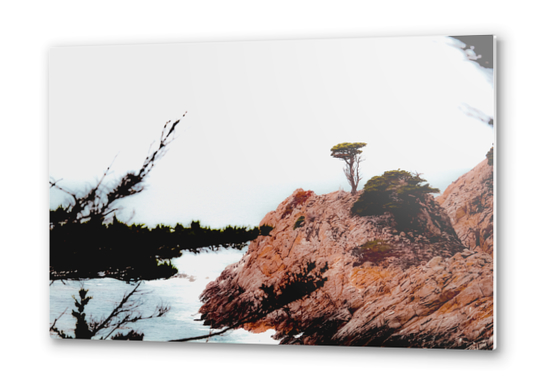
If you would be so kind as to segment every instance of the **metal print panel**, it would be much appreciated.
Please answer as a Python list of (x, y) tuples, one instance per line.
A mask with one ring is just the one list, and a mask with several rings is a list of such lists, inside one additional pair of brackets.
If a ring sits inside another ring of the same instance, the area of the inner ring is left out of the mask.
[(495, 146), (494, 36), (417, 37), (266, 41), (54, 48), (50, 53), (50, 336), (57, 339), (72, 339), (403, 347), (412, 348), (494, 349), (494, 191)]

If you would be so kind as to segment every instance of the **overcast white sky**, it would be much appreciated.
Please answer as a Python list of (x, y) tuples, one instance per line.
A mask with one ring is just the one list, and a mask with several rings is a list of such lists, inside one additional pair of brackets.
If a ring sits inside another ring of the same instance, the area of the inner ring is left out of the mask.
[[(342, 162), (329, 156), (330, 148), (337, 143), (352, 141), (366, 142), (360, 187), (371, 177), (397, 168), (421, 172), (432, 185), (444, 189), (449, 183), (484, 159), (494, 140), (494, 131), (477, 119), (467, 116), (461, 108), (466, 104), (494, 117), (494, 92), (491, 77), (484, 74), (444, 37), (306, 40), (54, 48), (50, 53), (49, 142), (50, 175), (72, 190), (78, 190), (99, 177), (115, 157), (113, 178), (140, 167), (152, 142), (158, 139), (164, 123), (188, 113), (179, 125), (177, 137), (167, 154), (151, 172), (145, 192), (126, 200), (121, 218), (150, 225), (184, 223), (198, 218), (205, 225), (255, 225), (297, 188), (311, 189), (320, 194), (350, 188), (342, 172)], [(55, 207), (66, 198), (52, 190), (50, 206)]]

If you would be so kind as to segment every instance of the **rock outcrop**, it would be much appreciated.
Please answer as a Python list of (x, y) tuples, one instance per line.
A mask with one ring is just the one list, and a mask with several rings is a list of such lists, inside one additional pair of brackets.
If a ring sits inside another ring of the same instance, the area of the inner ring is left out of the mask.
[(368, 345), (437, 348), (493, 349), (493, 261), (491, 255), (466, 249), (457, 236), (446, 213), (430, 195), (422, 201), (416, 231), (396, 230), (392, 215), (364, 217), (351, 216), (350, 209), (357, 197), (341, 191), (319, 196), (309, 191), (297, 190), (274, 211), (267, 214), (261, 223), (273, 226), (270, 236), (261, 236), (250, 244), (248, 251), (240, 261), (226, 268), (216, 280), (208, 284), (201, 296), (203, 303), (200, 312), (205, 323), (215, 328), (240, 327), (256, 332), (275, 329), (275, 338), (286, 344)]
[(493, 166), (489, 165), (487, 160), (484, 160), (473, 169), (459, 178), (448, 187), (441, 196), (437, 197), (437, 201), (443, 207), (450, 218), (453, 226), (457, 234), (464, 245), (471, 249), (487, 253), (493, 255)]

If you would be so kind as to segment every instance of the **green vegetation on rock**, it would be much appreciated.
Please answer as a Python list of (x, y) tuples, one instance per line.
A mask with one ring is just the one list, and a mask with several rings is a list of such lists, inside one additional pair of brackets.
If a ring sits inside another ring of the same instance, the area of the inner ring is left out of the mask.
[(402, 170), (386, 171), (383, 175), (373, 177), (367, 182), (361, 195), (352, 207), (351, 211), (353, 215), (364, 216), (382, 215), (387, 212), (392, 213), (396, 221), (400, 226), (410, 224), (414, 216), (418, 213), (420, 206), (420, 199), (426, 194), (439, 192), (438, 188), (432, 188), (428, 183), (422, 184), (427, 181), (419, 176), (421, 175)]
[(354, 264), (354, 266), (358, 266), (363, 264), (364, 262), (368, 262), (379, 263), (391, 254), (392, 248), (390, 244), (386, 241), (381, 239), (376, 239), (374, 240), (368, 241), (362, 245), (355, 247), (352, 252), (352, 255), (358, 259)]
[(303, 226), (304, 225), (305, 217), (306, 216), (300, 216), (297, 220), (294, 226), (294, 229), (296, 229)]

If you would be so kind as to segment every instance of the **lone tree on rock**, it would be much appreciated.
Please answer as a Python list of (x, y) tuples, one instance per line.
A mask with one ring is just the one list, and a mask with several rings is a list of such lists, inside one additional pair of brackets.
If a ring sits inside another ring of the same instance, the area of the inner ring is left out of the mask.
[(356, 193), (359, 182), (361, 178), (359, 171), (359, 167), (362, 160), (361, 157), (362, 152), (361, 148), (365, 147), (368, 144), (361, 142), (357, 142), (355, 143), (344, 143), (338, 144), (331, 148), (331, 156), (340, 159), (344, 160), (346, 164), (343, 170), (348, 181), (352, 189), (351, 192), (353, 196)]

